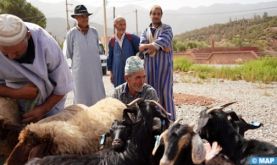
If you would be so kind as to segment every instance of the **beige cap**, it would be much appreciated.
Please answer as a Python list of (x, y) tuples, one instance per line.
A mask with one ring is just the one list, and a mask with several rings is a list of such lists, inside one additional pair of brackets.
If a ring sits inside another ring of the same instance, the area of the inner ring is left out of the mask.
[(0, 45), (5, 46), (12, 46), (17, 44), (21, 42), (25, 37), (27, 32), (27, 28), (23, 21), (18, 17), (10, 14), (0, 14)]

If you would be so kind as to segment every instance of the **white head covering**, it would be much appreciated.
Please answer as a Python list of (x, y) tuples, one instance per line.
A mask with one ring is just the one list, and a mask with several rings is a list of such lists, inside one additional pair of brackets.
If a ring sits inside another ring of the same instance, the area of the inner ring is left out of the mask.
[(137, 56), (132, 56), (128, 58), (127, 57), (125, 68), (125, 75), (128, 75), (139, 71), (144, 70), (144, 68), (143, 61)]
[(16, 16), (9, 14), (0, 14), (0, 45), (5, 46), (11, 46), (15, 45), (19, 43), (23, 40), (26, 35), (27, 31), (27, 27), (26, 26), (22, 20)]

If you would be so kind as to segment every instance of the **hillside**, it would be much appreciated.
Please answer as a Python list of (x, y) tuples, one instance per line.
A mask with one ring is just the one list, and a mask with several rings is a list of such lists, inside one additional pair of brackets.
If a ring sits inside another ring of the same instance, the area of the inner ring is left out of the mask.
[(276, 49), (277, 32), (274, 27), (277, 27), (277, 16), (269, 16), (265, 12), (263, 16), (256, 15), (251, 19), (232, 20), (230, 19), (228, 23), (222, 24), (216, 24), (206, 27), (194, 30), (175, 36), (175, 39), (181, 41), (191, 41), (204, 42), (210, 45), (212, 38), (216, 42), (216, 46), (225, 46), (229, 47), (236, 46), (255, 46), (260, 48), (264, 50)]
[[(67, 32), (66, 27), (66, 19), (62, 18), (53, 18), (49, 17), (51, 18), (47, 18), (47, 24), (46, 29), (49, 33), (50, 32), (61, 44), (64, 40)], [(103, 27), (103, 26), (97, 23), (91, 22), (90, 21), (90, 26), (95, 27), (97, 29), (99, 36), (102, 36), (104, 32)], [(70, 26), (73, 27), (74, 23), (73, 19), (70, 19)], [(107, 28), (109, 29), (107, 29), (110, 34), (112, 33), (113, 29)]]
[[(180, 3), (180, 8), (175, 10), (170, 10), (163, 6), (164, 9), (163, 22), (172, 26), (173, 31), (174, 35), (183, 33), (192, 30), (215, 24), (216, 23), (227, 23), (231, 17), (232, 20), (246, 18), (252, 18), (254, 14), (261, 15), (265, 12), (267, 12), (269, 16), (277, 16), (277, 0), (272, 0), (271, 2), (251, 3), (247, 4), (247, 3), (231, 3), (226, 4), (227, 2), (218, 3), (208, 6), (204, 6), (194, 7), (182, 6)], [(150, 23), (149, 13), (149, 9), (138, 5), (129, 4), (129, 5), (118, 7), (116, 7), (115, 11), (116, 15), (120, 15), (125, 17), (127, 22), (127, 31), (131, 33), (135, 33), (136, 29), (135, 8), (138, 12), (138, 31), (139, 35)], [(64, 1), (58, 1), (55, 3), (48, 3), (44, 0), (26, 0), (30, 2), (44, 13), (47, 19), (52, 18), (65, 18), (65, 5)], [(89, 1), (77, 0), (68, 0), (69, 4), (74, 4), (69, 6), (70, 14), (72, 14), (74, 7), (81, 2), (85, 4), (90, 12), (93, 12), (93, 15), (89, 17), (91, 21), (98, 24), (103, 25), (103, 8), (85, 3)], [(108, 4), (107, 11), (107, 24), (108, 28), (113, 29), (113, 6)], [(66, 28), (66, 25), (60, 23), (60, 28)], [(55, 30), (51, 32), (55, 34)], [(157, 4), (161, 1), (156, 1)], [(54, 28), (58, 26), (55, 24)], [(127, 0), (122, 1), (128, 2)]]

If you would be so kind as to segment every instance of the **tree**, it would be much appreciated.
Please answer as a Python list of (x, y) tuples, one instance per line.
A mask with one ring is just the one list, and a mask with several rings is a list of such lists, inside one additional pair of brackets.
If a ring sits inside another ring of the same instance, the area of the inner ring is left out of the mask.
[(46, 27), (46, 18), (42, 12), (25, 0), (0, 0), (0, 14), (6, 13), (15, 15), (27, 22), (31, 22), (39, 25), (44, 28)]

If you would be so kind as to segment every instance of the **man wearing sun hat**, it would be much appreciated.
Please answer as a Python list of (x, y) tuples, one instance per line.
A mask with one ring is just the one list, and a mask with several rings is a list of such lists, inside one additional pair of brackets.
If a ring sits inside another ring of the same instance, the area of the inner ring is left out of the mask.
[(137, 56), (132, 56), (128, 58), (127, 57), (125, 68), (125, 78), (126, 82), (116, 87), (114, 92), (113, 97), (118, 99), (122, 101), (123, 103), (127, 104), (131, 102), (137, 98), (148, 99), (157, 101), (159, 100), (156, 92), (154, 88), (151, 86), (145, 83), (146, 73), (145, 75), (143, 60), (142, 60)]
[(7, 97), (15, 99), (18, 101), (20, 109), (22, 112), (22, 122), (26, 123), (35, 122), (43, 118), (57, 113), (64, 109), (66, 94), (73, 89), (73, 83), (71, 75), (60, 48), (56, 41), (43, 29), (37, 25), (31, 23), (23, 22), (19, 17), (9, 14), (0, 14), (0, 80), (4, 80), (5, 83), (0, 83), (0, 97)]
[(72, 65), (71, 65), (74, 83), (74, 104), (84, 104), (90, 106), (94, 104), (101, 99), (105, 97), (105, 91), (103, 82), (102, 77), (102, 71), (100, 58), (99, 51), (99, 38), (96, 29), (89, 26), (89, 17), (92, 13), (89, 13), (84, 5), (79, 5), (75, 7), (74, 14), (71, 15), (77, 22), (76, 26), (71, 29), (68, 33), (66, 39), (67, 48), (66, 52), (66, 56), (72, 60)]

